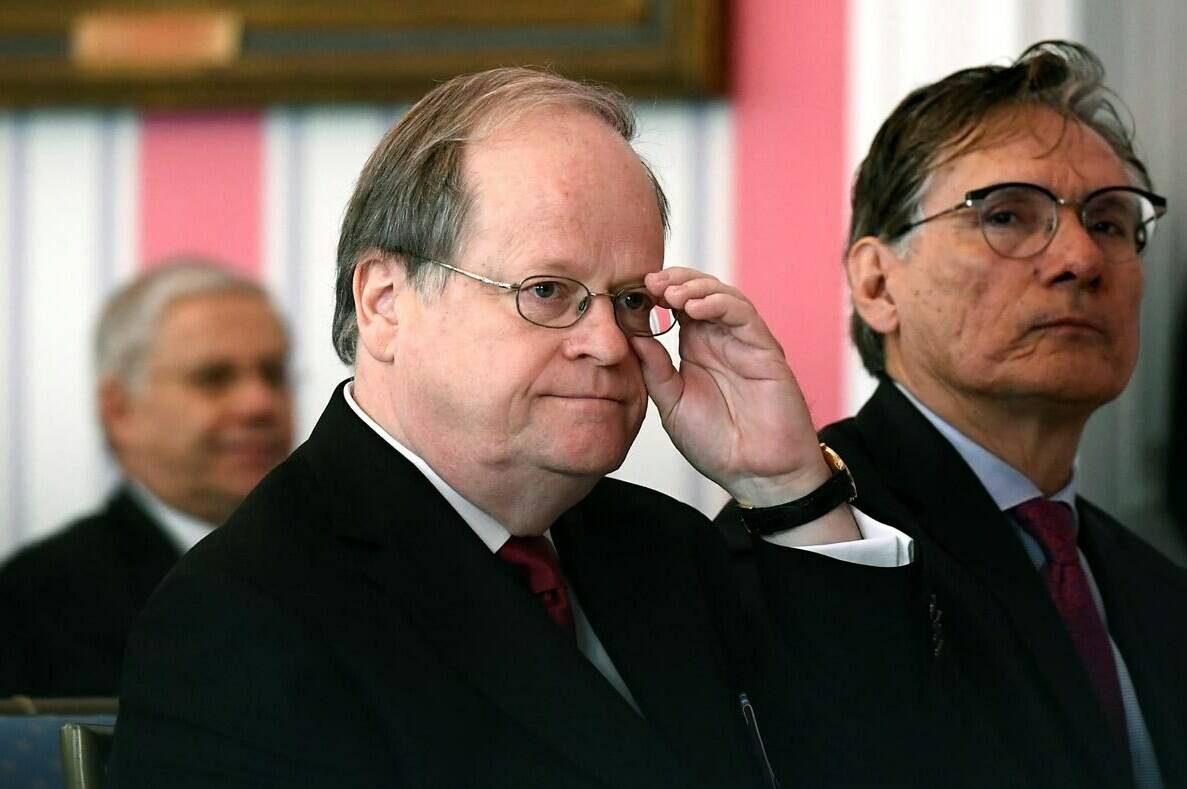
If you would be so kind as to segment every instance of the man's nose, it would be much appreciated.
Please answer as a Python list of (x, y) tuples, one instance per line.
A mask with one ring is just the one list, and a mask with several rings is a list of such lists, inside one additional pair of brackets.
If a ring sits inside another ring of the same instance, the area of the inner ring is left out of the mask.
[(616, 320), (613, 302), (610, 297), (602, 295), (592, 296), (589, 306), (576, 324), (568, 329), (568, 335), (565, 339), (563, 349), (567, 358), (574, 359), (588, 357), (602, 366), (609, 366), (619, 363), (631, 353), (628, 340)]
[(1074, 280), (1082, 284), (1096, 284), (1109, 262), (1105, 254), (1084, 225), (1077, 210), (1070, 206), (1064, 206), (1057, 228), (1044, 256), (1043, 277), (1047, 283), (1055, 283)]

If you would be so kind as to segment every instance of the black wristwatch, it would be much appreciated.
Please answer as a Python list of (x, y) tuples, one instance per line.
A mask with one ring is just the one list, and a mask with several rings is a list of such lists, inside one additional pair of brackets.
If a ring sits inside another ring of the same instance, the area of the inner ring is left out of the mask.
[(821, 442), (820, 447), (826, 463), (833, 472), (831, 477), (819, 487), (804, 497), (780, 505), (758, 508), (749, 506), (738, 501), (739, 515), (749, 534), (761, 536), (769, 535), (796, 527), (820, 518), (842, 504), (853, 501), (858, 494), (851, 474), (841, 457), (827, 445)]

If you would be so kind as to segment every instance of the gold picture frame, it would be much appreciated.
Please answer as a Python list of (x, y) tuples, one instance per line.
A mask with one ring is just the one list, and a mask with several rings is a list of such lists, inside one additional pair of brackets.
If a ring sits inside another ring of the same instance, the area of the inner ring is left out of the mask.
[(696, 97), (722, 94), (726, 87), (724, 0), (393, 0), (389, 2), (315, 2), (311, 0), (242, 0), (238, 2), (125, 0), (109, 2), (5, 0), (0, 5), (0, 106), (79, 105), (130, 105), (147, 108), (257, 106), (276, 103), (395, 102), (416, 98), (435, 84), (454, 75), (500, 65), (544, 65), (570, 77), (607, 82), (636, 97)]

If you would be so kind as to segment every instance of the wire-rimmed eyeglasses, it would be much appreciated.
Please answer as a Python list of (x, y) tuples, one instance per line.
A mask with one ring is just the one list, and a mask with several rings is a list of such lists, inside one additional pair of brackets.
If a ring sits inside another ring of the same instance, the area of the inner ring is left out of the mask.
[(611, 300), (616, 323), (627, 336), (659, 336), (673, 328), (677, 321), (674, 311), (659, 305), (642, 284), (630, 286), (611, 292), (594, 292), (579, 280), (557, 275), (531, 275), (515, 283), (502, 282), (429, 258), (419, 257), (424, 261), (485, 284), (515, 292), (517, 310), (523, 319), (540, 327), (562, 329), (574, 325), (586, 314), (595, 296), (608, 296)]
[(1118, 262), (1132, 260), (1142, 254), (1159, 218), (1167, 212), (1167, 202), (1164, 197), (1130, 186), (1110, 186), (1095, 190), (1078, 202), (1060, 198), (1040, 185), (1008, 181), (967, 192), (963, 201), (952, 207), (899, 228), (891, 237), (897, 238), (919, 226), (958, 211), (971, 208), (976, 210), (981, 231), (988, 245), (1001, 256), (1012, 258), (1027, 258), (1038, 254), (1048, 247), (1059, 227), (1059, 206), (1077, 207), (1080, 222), (1106, 258)]

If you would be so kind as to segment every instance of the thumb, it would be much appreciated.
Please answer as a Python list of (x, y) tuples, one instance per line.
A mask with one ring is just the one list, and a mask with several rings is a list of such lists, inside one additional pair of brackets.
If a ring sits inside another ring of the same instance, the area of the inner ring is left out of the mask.
[(659, 411), (662, 420), (666, 422), (669, 415), (679, 401), (683, 393), (684, 380), (673, 364), (668, 352), (659, 341), (652, 337), (635, 336), (630, 338), (631, 345), (639, 361), (645, 386), (650, 397)]

